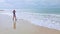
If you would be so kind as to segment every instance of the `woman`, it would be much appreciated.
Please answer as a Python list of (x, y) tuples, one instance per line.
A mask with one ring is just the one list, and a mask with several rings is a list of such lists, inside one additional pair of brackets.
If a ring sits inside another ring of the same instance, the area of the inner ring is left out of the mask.
[(13, 20), (16, 20), (16, 13), (15, 15), (16, 11), (14, 9), (13, 12)]

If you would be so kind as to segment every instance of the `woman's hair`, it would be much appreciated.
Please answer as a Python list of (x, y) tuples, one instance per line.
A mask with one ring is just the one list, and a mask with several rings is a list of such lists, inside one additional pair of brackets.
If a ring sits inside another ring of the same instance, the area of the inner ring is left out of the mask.
[(13, 10), (13, 14), (14, 13), (17, 11)]

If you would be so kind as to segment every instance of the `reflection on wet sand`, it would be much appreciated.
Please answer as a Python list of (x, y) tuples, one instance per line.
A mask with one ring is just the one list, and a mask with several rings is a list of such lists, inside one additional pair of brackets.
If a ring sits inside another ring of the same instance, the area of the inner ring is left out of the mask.
[(14, 23), (13, 26), (14, 29), (16, 29), (16, 21), (12, 22)]
[(13, 22), (13, 28), (16, 29), (16, 19), (14, 19)]

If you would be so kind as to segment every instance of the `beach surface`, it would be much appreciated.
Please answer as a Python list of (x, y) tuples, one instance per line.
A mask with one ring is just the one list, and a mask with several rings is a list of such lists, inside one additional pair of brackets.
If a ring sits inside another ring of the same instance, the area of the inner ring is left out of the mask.
[(16, 28), (14, 30), (14, 21), (13, 21), (11, 16), (6, 15), (2, 14), (0, 14), (0, 34), (60, 34), (60, 30), (57, 30), (44, 27), (32, 24), (30, 21), (22, 19), (17, 19), (16, 23), (15, 21), (16, 25), (15, 23), (16, 27), (15, 25)]

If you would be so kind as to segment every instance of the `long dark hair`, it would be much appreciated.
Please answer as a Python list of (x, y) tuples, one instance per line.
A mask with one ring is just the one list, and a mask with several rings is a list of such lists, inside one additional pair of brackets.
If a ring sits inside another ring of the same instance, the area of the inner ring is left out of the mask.
[(17, 11), (13, 10), (13, 14), (14, 13)]

